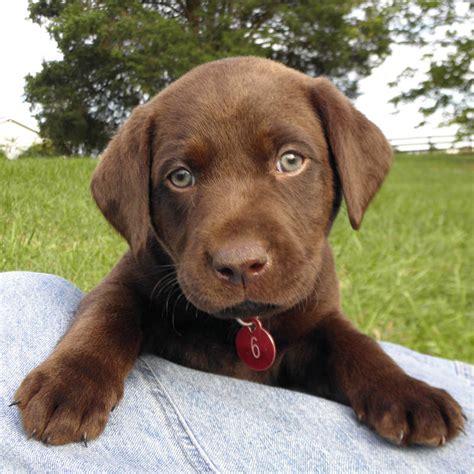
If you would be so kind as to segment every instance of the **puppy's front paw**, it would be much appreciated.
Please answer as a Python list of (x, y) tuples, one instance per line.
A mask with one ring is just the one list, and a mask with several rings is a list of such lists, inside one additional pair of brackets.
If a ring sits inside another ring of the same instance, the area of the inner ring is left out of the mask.
[(123, 394), (123, 383), (112, 378), (97, 361), (79, 356), (65, 356), (47, 360), (26, 377), (15, 394), (15, 403), (20, 410), (24, 427), (29, 437), (33, 437), (47, 444), (58, 445), (80, 441), (87, 445), (87, 441), (96, 437), (103, 431), (110, 412)]
[(375, 387), (370, 387), (364, 392), (357, 395), (351, 403), (354, 410), (359, 419), (364, 422), (382, 436), (394, 443), (401, 445), (417, 444), (431, 446), (441, 446), (458, 434), (464, 428), (464, 416), (458, 403), (444, 390), (432, 387), (425, 383), (407, 376), (393, 378)]

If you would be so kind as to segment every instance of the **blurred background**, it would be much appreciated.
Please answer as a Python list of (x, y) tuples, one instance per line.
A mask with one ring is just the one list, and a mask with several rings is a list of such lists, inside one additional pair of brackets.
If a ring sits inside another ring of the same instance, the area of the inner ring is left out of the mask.
[(386, 134), (397, 152), (393, 171), (365, 218), (361, 233), (352, 232), (342, 211), (331, 237), (337, 261), (345, 312), (364, 331), (377, 338), (401, 343), (424, 352), (474, 362), (474, 157), (472, 148), (474, 131), (473, 48), (474, 4), (452, 0), (309, 0), (305, 1), (207, 0), (15, 0), (0, 3), (0, 46), (2, 62), (0, 97), (0, 271), (27, 270), (55, 273), (71, 280), (84, 291), (91, 289), (110, 269), (127, 247), (100, 216), (89, 196), (88, 183), (100, 151), (131, 110), (196, 65), (215, 59), (243, 54), (269, 57), (313, 76), (326, 75)]

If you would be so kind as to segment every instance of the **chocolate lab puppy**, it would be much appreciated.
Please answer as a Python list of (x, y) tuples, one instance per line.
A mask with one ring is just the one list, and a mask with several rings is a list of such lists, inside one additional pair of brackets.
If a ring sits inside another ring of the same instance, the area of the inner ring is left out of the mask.
[(56, 445), (95, 438), (103, 431), (110, 412), (123, 396), (124, 382), (141, 351), (151, 352), (188, 367), (277, 386), (294, 388), (351, 405), (357, 417), (386, 439), (398, 444), (442, 445), (464, 428), (461, 408), (448, 393), (408, 376), (373, 340), (359, 332), (342, 314), (338, 284), (328, 237), (344, 195), (352, 228), (358, 229), (369, 204), (389, 171), (393, 152), (380, 130), (360, 113), (326, 78), (312, 78), (271, 61), (255, 58), (236, 58), (213, 62), (194, 69), (160, 93), (146, 105), (139, 106), (109, 144), (92, 178), (92, 193), (103, 215), (130, 244), (130, 249), (111, 272), (81, 303), (74, 323), (47, 360), (27, 376), (15, 395), (26, 431), (38, 439)]

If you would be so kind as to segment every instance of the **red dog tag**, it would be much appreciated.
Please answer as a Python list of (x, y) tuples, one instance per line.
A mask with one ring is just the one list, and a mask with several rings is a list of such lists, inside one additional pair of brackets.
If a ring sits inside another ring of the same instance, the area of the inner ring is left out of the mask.
[(240, 329), (236, 338), (236, 346), (237, 352), (241, 360), (250, 368), (257, 371), (263, 371), (271, 367), (275, 361), (276, 353), (276, 347), (272, 336), (262, 326), (261, 322), (256, 318), (244, 322), (245, 326)]

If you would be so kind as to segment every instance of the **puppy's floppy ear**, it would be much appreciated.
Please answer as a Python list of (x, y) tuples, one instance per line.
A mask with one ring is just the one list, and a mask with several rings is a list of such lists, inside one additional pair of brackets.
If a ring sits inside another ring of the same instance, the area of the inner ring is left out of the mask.
[(332, 153), (340, 180), (352, 227), (356, 230), (360, 227), (365, 210), (381, 185), (390, 168), (392, 160), (392, 151), (388, 142), (378, 127), (371, 122), (361, 113), (355, 109), (347, 97), (342, 94), (330, 81), (324, 78), (315, 78), (312, 93), (314, 104), (318, 113)]
[(154, 130), (155, 125), (147, 105), (136, 108), (108, 145), (97, 166), (91, 182), (91, 188), (93, 196), (98, 206), (108, 221), (128, 242), (134, 254), (139, 254), (146, 244), (150, 223), (149, 199), (150, 171)]

